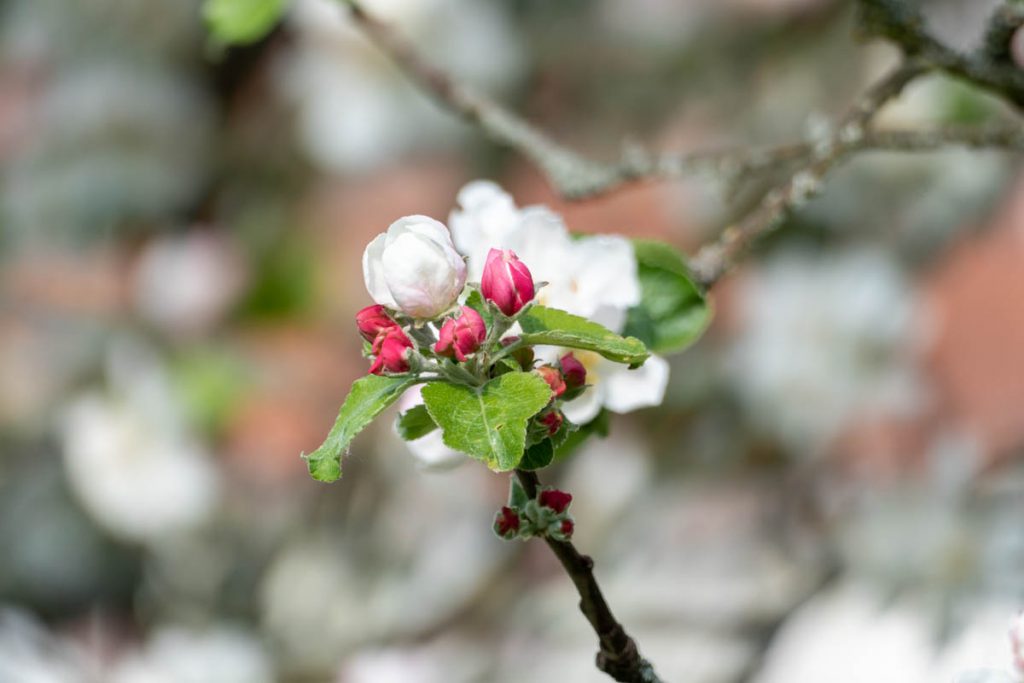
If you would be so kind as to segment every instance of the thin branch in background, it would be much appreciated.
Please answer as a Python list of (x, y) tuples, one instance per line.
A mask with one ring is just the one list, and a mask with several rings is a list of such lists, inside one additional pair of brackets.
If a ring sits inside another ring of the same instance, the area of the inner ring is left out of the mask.
[(866, 129), (879, 109), (901, 92), (905, 86), (928, 69), (923, 63), (911, 59), (903, 62), (868, 90), (853, 106), (830, 137), (814, 147), (804, 163), (792, 170), (784, 182), (769, 192), (758, 206), (735, 225), (726, 229), (717, 240), (702, 247), (690, 262), (690, 268), (696, 280), (705, 287), (709, 287), (719, 280), (749, 248), (751, 244), (776, 228), (791, 210), (801, 205), (817, 192), (829, 171), (864, 143)]
[[(559, 560), (580, 594), (580, 608), (598, 636), (600, 647), (596, 660), (597, 667), (617, 681), (625, 683), (662, 683), (650, 663), (641, 657), (636, 644), (615, 617), (607, 603), (593, 574), (593, 560), (588, 556), (581, 554), (571, 542), (544, 538), (546, 543)], [(517, 469), (516, 475), (529, 498), (536, 498), (539, 487), (539, 480), (535, 472)]]

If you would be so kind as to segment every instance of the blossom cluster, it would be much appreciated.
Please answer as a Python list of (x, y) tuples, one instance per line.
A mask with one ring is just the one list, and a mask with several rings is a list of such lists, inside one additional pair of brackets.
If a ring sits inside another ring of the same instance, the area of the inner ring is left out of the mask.
[[(561, 218), (545, 207), (517, 208), (507, 193), (490, 181), (474, 181), (458, 193), (459, 208), (449, 216), (450, 233), (443, 223), (421, 215), (402, 218), (370, 243), (363, 256), (365, 284), (376, 304), (361, 311), (357, 320), (375, 374), (413, 372), (431, 367), (421, 361), (446, 359), (478, 373), (491, 352), (480, 353), (494, 330), (489, 328), (483, 310), (468, 304), (467, 294), (476, 288), (503, 317), (511, 320), (530, 303), (553, 307), (597, 322), (616, 334), (624, 330), (628, 310), (640, 303), (641, 293), (632, 243), (619, 236), (571, 236)], [(547, 380), (570, 364), (576, 376), (583, 376), (590, 384), (584, 392), (582, 379), (566, 393), (558, 392), (562, 410), (547, 415), (550, 427), (563, 416), (575, 425), (586, 425), (606, 410), (622, 413), (661, 403), (668, 380), (668, 364), (656, 355), (633, 371), (592, 351), (542, 345), (526, 348), (516, 343), (517, 325), (511, 324), (506, 335), (493, 338), (509, 348), (500, 357), (517, 360), (524, 369), (537, 365)], [(446, 446), (437, 431), (407, 441), (411, 452), (425, 465), (436, 467), (464, 462), (462, 454)], [(406, 409), (421, 403), (419, 387), (411, 388), (401, 402)]]
[(525, 493), (518, 484), (513, 484), (509, 504), (502, 507), (495, 516), (493, 527), (495, 533), (500, 537), (507, 540), (518, 538), (524, 540), (536, 536), (542, 536), (565, 542), (570, 539), (575, 528), (574, 521), (568, 513), (568, 508), (572, 500), (572, 495), (561, 490), (550, 488), (542, 489), (534, 499), (525, 500)]
[(467, 266), (455, 249), (447, 229), (442, 223), (424, 216), (408, 216), (397, 221), (368, 245), (363, 258), (365, 285), (376, 303), (357, 312), (356, 324), (371, 359), (369, 374), (421, 373), (459, 383), (480, 384), (511, 369), (536, 372), (551, 388), (551, 404), (531, 420), (532, 443), (560, 432), (566, 420), (559, 408), (562, 402), (575, 399), (586, 390), (587, 370), (571, 351), (548, 363), (538, 361), (533, 349), (510, 332), (518, 316), (535, 301), (538, 286), (528, 266), (510, 249), (489, 249), (477, 290), (484, 305), (458, 304), (458, 299), (466, 286)]

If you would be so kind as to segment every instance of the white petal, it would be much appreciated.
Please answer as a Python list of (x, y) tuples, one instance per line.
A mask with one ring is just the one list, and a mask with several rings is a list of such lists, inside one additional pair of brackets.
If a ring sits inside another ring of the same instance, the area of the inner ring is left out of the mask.
[(364, 281), (368, 292), (375, 303), (393, 309), (398, 307), (386, 284), (384, 276), (383, 255), (386, 242), (386, 235), (382, 233), (369, 243), (364, 252), (362, 262), (363, 267)]
[[(465, 455), (444, 445), (442, 438), (442, 432), (438, 429), (418, 439), (405, 442), (411, 453), (425, 469), (436, 470), (450, 469), (468, 460)], [(398, 401), (399, 410), (403, 412), (423, 403), (421, 392), (423, 385), (418, 385), (406, 391)]]
[(608, 409), (618, 413), (625, 413), (641, 408), (659, 405), (663, 400), (669, 376), (669, 364), (664, 358), (652, 355), (643, 366), (635, 370), (629, 370), (625, 365), (611, 364), (602, 367), (602, 380), (605, 390), (604, 404)]
[(426, 237), (440, 245), (452, 245), (450, 234), (444, 224), (432, 218), (421, 215), (413, 215), (400, 218), (389, 226), (387, 233), (387, 242), (388, 246), (401, 236), (410, 232)]
[(405, 442), (411, 453), (424, 469), (435, 470), (444, 470), (451, 469), (468, 461), (467, 456), (446, 446), (443, 442), (442, 430), (437, 429), (416, 440)]
[(634, 251), (631, 243), (625, 238), (614, 236), (595, 236), (581, 239), (575, 243), (577, 261), (574, 274), (579, 298), (595, 310), (599, 306), (608, 306), (626, 309), (639, 304), (641, 294)]
[[(402, 311), (416, 318), (432, 319), (451, 306), (461, 289), (459, 269), (452, 264), (449, 256), (442, 247), (430, 239), (412, 232), (405, 232), (392, 241), (385, 250), (383, 255), (384, 275), (388, 289)], [(465, 268), (460, 259), (462, 281), (464, 282)]]
[(497, 185), (489, 181), (474, 181), (465, 186), (459, 193), (458, 198), (461, 209), (452, 211), (449, 221), (454, 242), (460, 252), (469, 258), (470, 278), (479, 281), (489, 248), (511, 248), (508, 242), (518, 229), (519, 212), (510, 196)]
[(599, 384), (589, 388), (579, 397), (562, 405), (562, 411), (567, 419), (578, 425), (586, 424), (595, 418), (601, 410), (604, 394), (604, 386)]

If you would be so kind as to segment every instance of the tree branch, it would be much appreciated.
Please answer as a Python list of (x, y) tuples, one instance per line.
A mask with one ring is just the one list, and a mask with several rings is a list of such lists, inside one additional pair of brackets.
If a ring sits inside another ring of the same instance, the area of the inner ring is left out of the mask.
[(822, 143), (814, 146), (806, 161), (790, 173), (783, 183), (769, 192), (758, 206), (738, 223), (726, 229), (717, 240), (702, 247), (690, 262), (690, 268), (696, 280), (705, 287), (710, 287), (726, 273), (755, 240), (774, 230), (791, 210), (802, 205), (818, 191), (827, 173), (848, 155), (862, 147), (866, 138), (866, 130), (877, 111), (887, 102), (898, 95), (908, 83), (927, 70), (927, 66), (916, 60), (910, 59), (903, 62), (868, 90), (853, 106), (832, 135)]
[(1011, 59), (1009, 45), (1013, 32), (1024, 23), (1024, 9), (1007, 4), (997, 9), (989, 21), (985, 44), (969, 54), (963, 54), (945, 45), (928, 32), (925, 18), (917, 6), (906, 0), (859, 0), (861, 29), (865, 35), (883, 37), (897, 44), (907, 54), (921, 60), (933, 68), (942, 70), (992, 92), (1014, 104), (1019, 110), (1024, 110), (1024, 70)]
[[(574, 584), (580, 596), (580, 608), (598, 636), (600, 648), (596, 658), (597, 667), (617, 681), (625, 683), (662, 683), (650, 663), (641, 657), (636, 644), (613, 615), (593, 574), (593, 562), (591, 558), (580, 553), (571, 542), (544, 538), (547, 544), (558, 559)], [(516, 469), (516, 474), (528, 497), (536, 498), (540, 481), (534, 472)]]

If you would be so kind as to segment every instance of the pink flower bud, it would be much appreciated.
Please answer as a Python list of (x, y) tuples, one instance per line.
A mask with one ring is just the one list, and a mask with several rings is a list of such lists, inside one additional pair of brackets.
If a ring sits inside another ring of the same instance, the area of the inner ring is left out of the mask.
[(475, 352), (486, 339), (487, 333), (485, 324), (478, 312), (467, 306), (462, 306), (460, 317), (447, 319), (440, 328), (439, 339), (434, 348), (435, 353), (449, 357), (453, 357), (460, 362), (465, 361), (467, 355)]
[(370, 374), (380, 374), (384, 371), (395, 373), (405, 372), (409, 370), (408, 358), (413, 346), (411, 341), (400, 327), (397, 326), (383, 330), (375, 339), (373, 345), (373, 353), (377, 356), (369, 369)]
[(507, 316), (511, 316), (521, 310), (523, 306), (534, 298), (535, 292), (532, 276), (529, 270), (511, 250), (492, 249), (488, 253), (481, 280), (481, 292), (484, 298), (492, 302)]
[(545, 365), (537, 368), (537, 371), (543, 379), (547, 382), (553, 393), (554, 397), (558, 397), (565, 393), (566, 389), (566, 385), (559, 370), (549, 365)]
[(572, 501), (572, 494), (555, 489), (546, 489), (540, 492), (538, 500), (541, 505), (549, 508), (559, 514), (563, 513)]
[(549, 435), (554, 435), (561, 427), (564, 421), (562, 413), (557, 410), (553, 410), (544, 414), (538, 418), (539, 422), (547, 427)]
[(385, 330), (399, 326), (387, 313), (383, 306), (376, 304), (361, 309), (355, 316), (356, 322), (360, 335), (368, 342), (373, 343), (380, 333)]
[(566, 386), (571, 389), (579, 388), (585, 385), (587, 372), (585, 367), (571, 352), (561, 357), (560, 362), (561, 370)]
[(566, 519), (562, 521), (560, 528), (561, 533), (567, 538), (571, 536), (574, 530), (574, 521), (570, 519)]
[(520, 527), (520, 519), (518, 513), (508, 506), (503, 506), (497, 514), (494, 523), (494, 530), (500, 536), (507, 539), (516, 535)]

